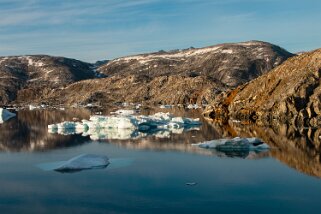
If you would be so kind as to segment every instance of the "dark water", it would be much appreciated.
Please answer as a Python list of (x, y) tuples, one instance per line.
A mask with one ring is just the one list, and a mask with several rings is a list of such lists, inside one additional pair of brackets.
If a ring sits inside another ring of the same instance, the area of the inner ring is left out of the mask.
[[(320, 213), (321, 205), (321, 172), (319, 130), (305, 129), (298, 129), (288, 126), (275, 125), (271, 127), (259, 127), (237, 123), (218, 125), (204, 122), (200, 130), (171, 135), (169, 138), (158, 138), (154, 136), (133, 140), (116, 140), (92, 141), (89, 137), (56, 135), (47, 133), (46, 125), (76, 118), (88, 118), (91, 113), (87, 110), (76, 109), (63, 111), (52, 110), (34, 111), (18, 111), (18, 117), (0, 125), (1, 130), (0, 135), (0, 213), (125, 213)], [(36, 167), (37, 164), (68, 159), (83, 153), (103, 154), (112, 159), (127, 158), (134, 160), (130, 166), (118, 168), (108, 167), (104, 169), (83, 171), (76, 173), (60, 173), (53, 171), (44, 171)], [(266, 153), (226, 154), (211, 150), (197, 149), (190, 144), (212, 139), (236, 136), (250, 137), (256, 136), (261, 138), (273, 148)], [(201, 117), (198, 111), (169, 110), (175, 114), (193, 117)], [(185, 185), (193, 182), (197, 185)]]

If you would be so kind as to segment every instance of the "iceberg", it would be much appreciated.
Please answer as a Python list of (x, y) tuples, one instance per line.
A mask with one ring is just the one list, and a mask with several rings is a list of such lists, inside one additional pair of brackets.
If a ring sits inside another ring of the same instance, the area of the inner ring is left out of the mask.
[(164, 137), (169, 137), (172, 132), (178, 134), (186, 131), (193, 130), (197, 130), (201, 123), (198, 119), (175, 117), (168, 113), (164, 113), (160, 112), (150, 116), (126, 114), (120, 114), (108, 116), (95, 115), (91, 116), (89, 120), (83, 120), (80, 122), (67, 121), (61, 123), (48, 125), (48, 133), (55, 133), (64, 135), (81, 134), (84, 136), (90, 136), (90, 138), (94, 140), (105, 139), (126, 139), (141, 138), (150, 135)]
[(0, 109), (0, 124), (16, 116), (17, 115), (5, 109), (1, 108)]
[(45, 171), (55, 171), (63, 173), (70, 173), (79, 172), (83, 170), (99, 169), (103, 169), (108, 167), (108, 169), (115, 169), (123, 167), (127, 167), (133, 163), (133, 159), (127, 158), (122, 158), (110, 159), (106, 156), (104, 155), (86, 154), (82, 154), (78, 156), (77, 156), (66, 161), (60, 161), (48, 163), (38, 164), (37, 167)]
[(66, 161), (53, 162), (51, 163), (39, 164), (38, 167), (44, 170), (48, 171), (55, 170), (53, 171), (64, 172), (75, 172), (83, 170), (95, 169), (99, 169), (106, 168), (109, 164), (110, 163), (108, 157), (104, 155), (84, 154), (77, 156)]
[(203, 142), (202, 143), (194, 144), (193, 145), (201, 148), (210, 149), (215, 149), (221, 151), (242, 151), (246, 150), (248, 151), (261, 150), (265, 150), (270, 149), (268, 145), (258, 138), (245, 138), (235, 137), (237, 138), (229, 139), (221, 139)]

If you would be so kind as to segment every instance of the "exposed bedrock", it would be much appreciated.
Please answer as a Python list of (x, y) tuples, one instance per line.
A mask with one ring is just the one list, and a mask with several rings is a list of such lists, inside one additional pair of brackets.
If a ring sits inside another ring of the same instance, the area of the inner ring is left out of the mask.
[(320, 77), (321, 71), (321, 49), (314, 51), (290, 58), (281, 65), (269, 72), (255, 79), (232, 90), (227, 91), (218, 95), (208, 108), (203, 112), (206, 117), (214, 118), (223, 120), (228, 118), (232, 118), (240, 120), (248, 120), (255, 121), (259, 124), (267, 124), (274, 120), (294, 124), (297, 126), (321, 126), (321, 105), (320, 101), (321, 95)]

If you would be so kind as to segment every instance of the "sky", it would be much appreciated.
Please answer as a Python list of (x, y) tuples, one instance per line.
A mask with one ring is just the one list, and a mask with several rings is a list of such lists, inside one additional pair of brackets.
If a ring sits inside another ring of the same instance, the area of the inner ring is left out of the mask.
[(276, 44), (292, 52), (306, 51), (321, 48), (321, 0), (316, 0), (0, 0), (0, 56), (17, 55), (44, 54), (68, 57), (90, 62), (141, 53), (163, 50), (181, 49), (191, 47), (203, 47), (221, 43), (260, 40)]

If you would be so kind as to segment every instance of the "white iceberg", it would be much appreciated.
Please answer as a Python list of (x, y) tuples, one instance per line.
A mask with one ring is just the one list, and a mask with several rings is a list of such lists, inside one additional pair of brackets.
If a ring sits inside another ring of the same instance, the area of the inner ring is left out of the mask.
[(0, 109), (0, 124), (16, 116), (17, 115), (5, 109), (1, 108)]
[(245, 138), (235, 137), (237, 138), (229, 139), (221, 139), (203, 142), (202, 143), (194, 144), (192, 145), (202, 148), (210, 149), (214, 149), (222, 151), (242, 151), (246, 150), (250, 151), (257, 150), (265, 150), (270, 149), (268, 145), (258, 138)]
[(125, 114), (108, 116), (91, 116), (89, 120), (82, 120), (82, 122), (72, 122), (68, 121), (56, 124), (48, 125), (48, 132), (66, 135), (77, 134), (81, 134), (84, 136), (90, 136), (92, 140), (105, 139), (130, 139), (144, 137), (149, 135), (160, 136), (168, 136), (172, 133), (181, 133), (184, 131), (193, 130), (197, 130), (201, 123), (198, 119), (175, 117), (168, 113), (158, 113), (149, 116), (139, 115), (123, 115)]

